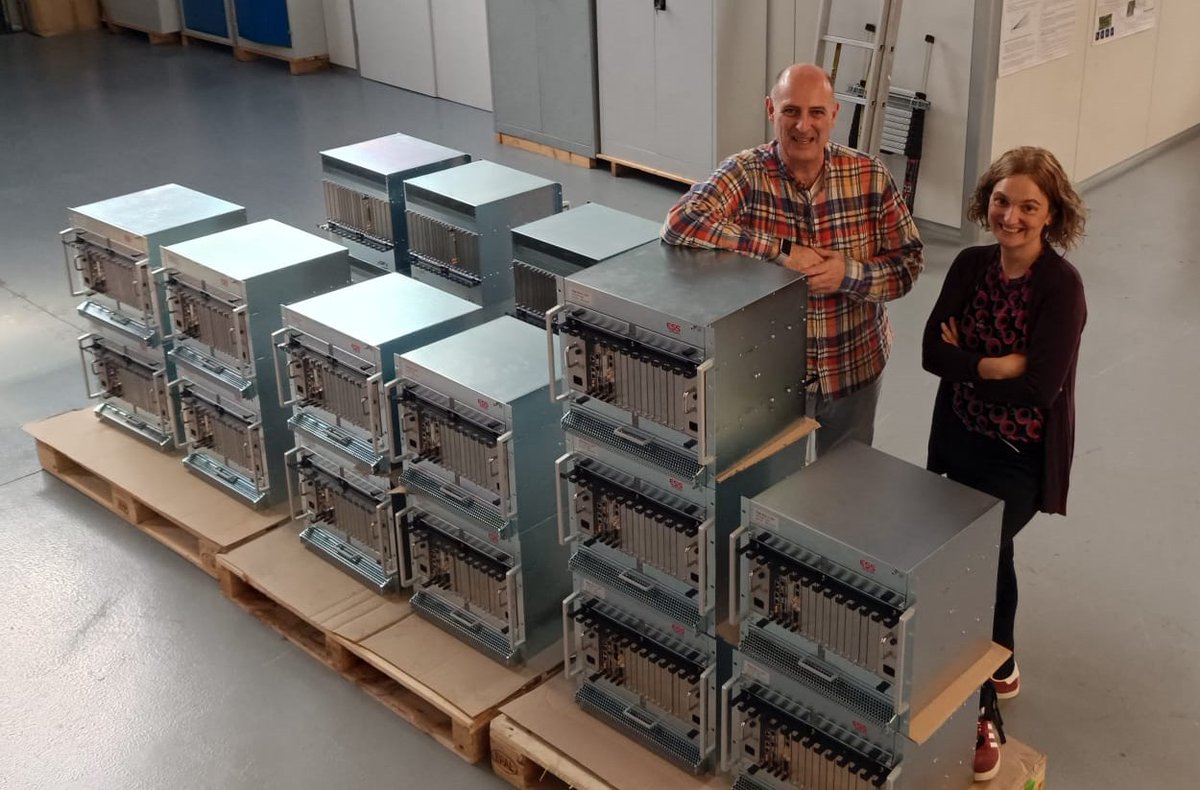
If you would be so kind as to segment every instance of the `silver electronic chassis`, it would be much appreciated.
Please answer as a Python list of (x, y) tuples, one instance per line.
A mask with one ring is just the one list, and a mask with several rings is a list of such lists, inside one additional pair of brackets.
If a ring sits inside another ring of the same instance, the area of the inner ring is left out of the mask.
[(88, 397), (99, 400), (96, 415), (163, 450), (172, 449), (180, 417), (167, 389), (175, 369), (165, 353), (172, 347), (161, 282), (152, 274), (160, 265), (160, 247), (245, 224), (247, 214), (241, 206), (174, 184), (169, 184), (69, 209), (70, 227), (61, 233), (71, 294), (86, 297), (77, 309), (92, 328), (78, 339)]

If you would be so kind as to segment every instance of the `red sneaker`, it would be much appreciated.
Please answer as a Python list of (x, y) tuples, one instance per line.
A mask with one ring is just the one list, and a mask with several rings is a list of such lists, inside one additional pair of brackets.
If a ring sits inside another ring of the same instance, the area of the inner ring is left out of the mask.
[(999, 735), (996, 725), (991, 721), (982, 717), (978, 720), (977, 731), (977, 742), (974, 757), (974, 781), (981, 782), (991, 780), (999, 773), (1001, 761), (1001, 755)]
[(991, 682), (995, 689), (997, 698), (1005, 700), (1014, 698), (1018, 696), (1020, 688), (1020, 678), (1019, 669), (1015, 664), (1012, 673), (1007, 677), (1002, 679), (994, 677), (991, 678)]

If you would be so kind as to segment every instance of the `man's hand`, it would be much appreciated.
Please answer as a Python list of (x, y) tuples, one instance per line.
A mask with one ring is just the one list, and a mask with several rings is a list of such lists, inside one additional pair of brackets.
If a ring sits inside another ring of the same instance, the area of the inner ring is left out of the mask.
[(845, 259), (841, 252), (819, 248), (812, 248), (794, 245), (785, 265), (789, 268), (802, 273), (808, 277), (809, 292), (816, 294), (830, 294), (839, 291), (845, 276), (846, 266)]

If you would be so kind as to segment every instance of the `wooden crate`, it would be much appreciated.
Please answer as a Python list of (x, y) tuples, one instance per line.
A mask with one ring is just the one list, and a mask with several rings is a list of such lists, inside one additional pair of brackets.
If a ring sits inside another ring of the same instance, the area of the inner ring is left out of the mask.
[(102, 505), (154, 539), (178, 553), (210, 575), (217, 576), (216, 557), (264, 533), (287, 519), (283, 510), (256, 511), (190, 474), (180, 463), (181, 455), (160, 452), (126, 433), (97, 419), (89, 409), (65, 413), (24, 427), (36, 440), (37, 456), (44, 470)]
[(696, 182), (691, 178), (661, 170), (652, 167), (627, 160), (609, 156), (599, 153), (596, 158), (608, 163), (612, 176), (617, 177), (634, 174), (642, 174), (690, 187)]
[(544, 156), (575, 166), (590, 169), (597, 167), (597, 160), (572, 152), (505, 133), (497, 133), (496, 138), (499, 143)]

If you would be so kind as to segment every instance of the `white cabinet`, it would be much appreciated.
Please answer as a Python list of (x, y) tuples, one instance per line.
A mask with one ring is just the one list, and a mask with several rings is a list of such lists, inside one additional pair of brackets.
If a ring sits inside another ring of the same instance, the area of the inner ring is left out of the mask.
[(492, 109), (485, 0), (354, 0), (355, 27), (357, 31), (360, 74), (364, 77), (406, 89), (488, 110)]
[(324, 17), (329, 58), (331, 63), (357, 70), (358, 64), (354, 37), (353, 16), (351, 0), (324, 0)]
[(176, 33), (181, 30), (179, 8), (176, 0), (103, 0), (102, 4), (106, 20), (121, 27), (157, 34)]
[(597, 51), (601, 139), (600, 154), (694, 180), (705, 179), (725, 156), (763, 142), (764, 99), (767, 89), (767, 0), (604, 0), (597, 4)]

